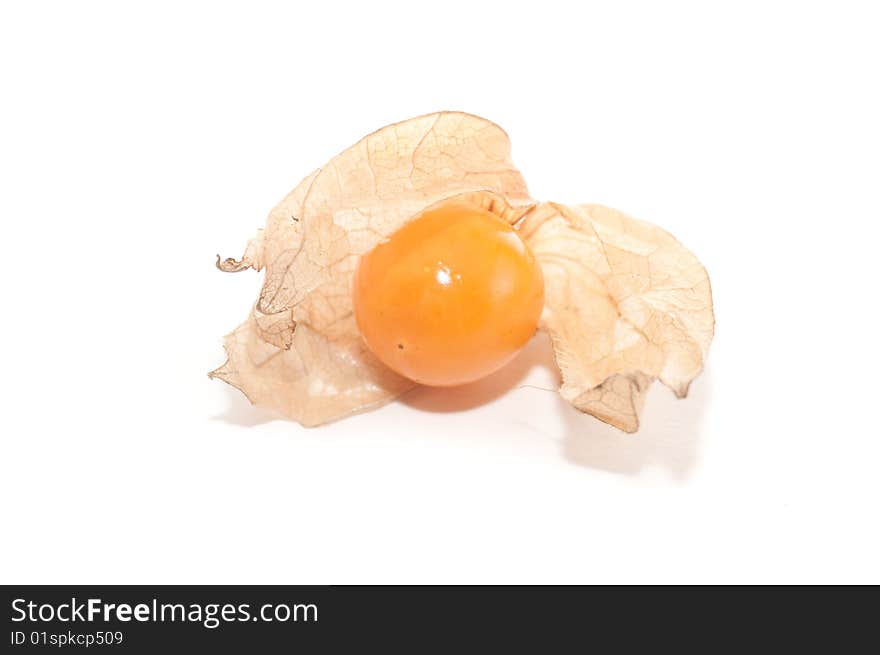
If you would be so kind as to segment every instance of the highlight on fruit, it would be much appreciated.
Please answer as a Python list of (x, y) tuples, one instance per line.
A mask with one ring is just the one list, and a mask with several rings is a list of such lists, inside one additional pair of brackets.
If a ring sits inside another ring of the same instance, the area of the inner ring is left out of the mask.
[(459, 112), (440, 112), (397, 123), (375, 131), (309, 175), (270, 212), (266, 225), (249, 241), (241, 259), (216, 259), (221, 271), (265, 270), (264, 285), (247, 319), (225, 338), (226, 362), (209, 374), (239, 388), (251, 402), (311, 427), (381, 406), (418, 384), (445, 386), (466, 384), (497, 371), (510, 361), (539, 329), (549, 333), (562, 380), (559, 393), (576, 408), (627, 432), (636, 432), (647, 388), (658, 379), (682, 399), (703, 366), (715, 328), (709, 277), (698, 259), (663, 229), (600, 205), (567, 205), (533, 200), (519, 171), (513, 166), (507, 133), (489, 120)]

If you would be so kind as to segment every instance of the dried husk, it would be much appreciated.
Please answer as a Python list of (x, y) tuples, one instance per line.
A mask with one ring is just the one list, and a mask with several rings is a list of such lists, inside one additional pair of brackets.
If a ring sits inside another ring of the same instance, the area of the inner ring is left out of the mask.
[(531, 201), (522, 177), (511, 162), (508, 136), (495, 124), (467, 113), (441, 112), (391, 125), (371, 134), (307, 177), (271, 211), (266, 226), (249, 242), (242, 259), (217, 260), (221, 271), (265, 270), (265, 283), (248, 319), (224, 339), (228, 361), (210, 374), (240, 389), (254, 403), (311, 427), (384, 404), (415, 384), (388, 369), (367, 350), (354, 322), (351, 293), (353, 275), (358, 259), (430, 206), (456, 197), (486, 208), (517, 227), (541, 264), (545, 282), (545, 309), (539, 326), (550, 334), (563, 381), (560, 393), (573, 406), (629, 433), (637, 430), (644, 396), (652, 381), (658, 378), (682, 398), (703, 365), (714, 330), (711, 290), (706, 270), (689, 251), (662, 229), (599, 205), (569, 206)]
[(700, 262), (672, 236), (656, 226), (629, 217), (621, 212), (598, 205), (567, 206), (543, 202), (527, 215), (520, 226), (520, 233), (538, 258), (545, 278), (545, 307), (540, 326), (549, 333), (563, 380), (561, 395), (575, 407), (627, 432), (637, 431), (644, 395), (653, 379), (659, 379), (681, 398), (685, 397), (690, 383), (701, 371), (713, 335), (714, 321), (709, 277)]
[(357, 260), (429, 206), (458, 195), (486, 207), (513, 223), (533, 205), (522, 177), (511, 162), (509, 140), (503, 130), (485, 119), (459, 112), (440, 112), (391, 125), (371, 134), (307, 177), (271, 211), (266, 227), (250, 241), (241, 260), (217, 260), (220, 270), (266, 269), (263, 288), (248, 320), (225, 338), (227, 362), (210, 374), (240, 389), (254, 404), (269, 408), (305, 425), (317, 425), (381, 405), (414, 384), (389, 370), (364, 347), (353, 318), (351, 287)]

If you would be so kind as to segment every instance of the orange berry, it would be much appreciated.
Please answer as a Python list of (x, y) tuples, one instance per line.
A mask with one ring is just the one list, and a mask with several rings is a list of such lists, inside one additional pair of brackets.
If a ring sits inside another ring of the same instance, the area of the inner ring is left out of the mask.
[(369, 348), (382, 362), (400, 374), (424, 385), (449, 386), (472, 382), (497, 370), (509, 362), (534, 334), (543, 308), (544, 293), (543, 278), (536, 259), (514, 228), (487, 210), (452, 201), (424, 212), (360, 259), (354, 282), (354, 308), (358, 327)]

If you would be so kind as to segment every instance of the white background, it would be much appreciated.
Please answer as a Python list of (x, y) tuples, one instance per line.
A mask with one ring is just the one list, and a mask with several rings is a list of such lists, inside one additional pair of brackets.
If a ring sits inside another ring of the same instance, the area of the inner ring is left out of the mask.
[[(372, 2), (360, 3), (4, 3), (0, 15), (0, 217), (2, 221), (2, 453), (0, 457), (0, 581), (5, 583), (716, 582), (880, 582), (878, 511), (877, 323), (880, 198), (879, 22), (869, 3), (586, 3)], [(655, 384), (638, 434), (629, 437), (569, 408), (550, 390), (557, 383), (546, 341), (537, 338), (510, 368), (466, 390), (423, 390), (378, 411), (311, 431), (258, 410), (206, 372), (223, 361), (220, 337), (243, 320), (262, 283), (259, 273), (224, 275), (214, 270), (214, 255), (237, 256), (272, 206), (306, 174), (367, 133), (391, 122), (439, 109), (461, 109), (491, 118), (509, 131), (515, 159), (537, 199), (608, 204), (666, 227), (699, 256), (712, 276), (718, 327), (707, 369), (684, 402)]]

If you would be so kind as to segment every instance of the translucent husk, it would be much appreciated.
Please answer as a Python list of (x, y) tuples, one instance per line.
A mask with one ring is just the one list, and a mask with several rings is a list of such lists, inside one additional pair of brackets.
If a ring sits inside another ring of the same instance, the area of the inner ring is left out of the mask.
[(644, 394), (652, 379), (659, 379), (681, 397), (701, 369), (713, 332), (711, 292), (706, 272), (693, 255), (665, 231), (595, 204), (572, 207), (532, 201), (520, 172), (511, 163), (509, 138), (497, 125), (476, 116), (454, 112), (441, 112), (394, 124), (368, 136), (307, 177), (271, 211), (265, 228), (257, 232), (240, 259), (217, 260), (223, 271), (265, 270), (264, 286), (247, 320), (225, 338), (227, 361), (210, 374), (240, 389), (253, 402), (311, 427), (380, 406), (414, 385), (380, 363), (363, 344), (352, 315), (352, 277), (359, 258), (431, 205), (455, 198), (484, 206), (517, 227), (540, 261), (545, 278), (546, 300), (540, 327), (550, 334), (563, 379), (560, 394), (579, 409), (626, 431), (635, 431)]

